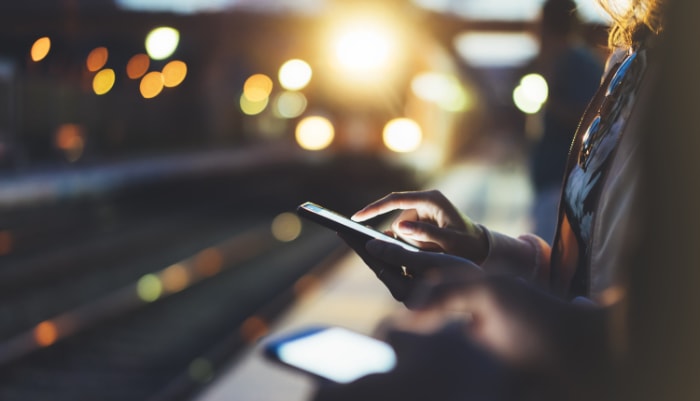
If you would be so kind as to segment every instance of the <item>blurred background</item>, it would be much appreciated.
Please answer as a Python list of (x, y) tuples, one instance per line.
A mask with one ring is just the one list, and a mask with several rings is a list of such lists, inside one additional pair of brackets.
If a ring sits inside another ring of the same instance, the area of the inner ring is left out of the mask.
[[(526, 171), (530, 148), (540, 134), (542, 109), (547, 100), (547, 82), (529, 73), (540, 46), (537, 21), (542, 0), (28, 0), (0, 4), (0, 372), (0, 400), (121, 400), (190, 399), (230, 360), (266, 332), (267, 328), (348, 249), (326, 230), (300, 221), (292, 211), (307, 199), (348, 215), (388, 192), (425, 188), (466, 161)], [(604, 61), (607, 30), (603, 13), (592, 0), (579, 3), (583, 39)], [(499, 197), (521, 196), (503, 188)]]

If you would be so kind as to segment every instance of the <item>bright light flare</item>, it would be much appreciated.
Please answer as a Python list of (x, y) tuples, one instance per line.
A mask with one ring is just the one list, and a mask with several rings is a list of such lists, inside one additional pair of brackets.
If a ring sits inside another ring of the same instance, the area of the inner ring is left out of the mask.
[(376, 73), (389, 67), (390, 61), (394, 56), (396, 41), (391, 32), (385, 25), (371, 20), (364, 20), (341, 26), (334, 37), (333, 52), (338, 67), (345, 72), (352, 74), (354, 78), (359, 78), (368, 73)]
[(513, 90), (513, 101), (518, 109), (527, 114), (535, 114), (540, 111), (543, 105), (547, 101), (548, 95), (548, 86), (545, 78), (538, 74), (527, 74), (521, 79), (519, 85)]
[(145, 47), (148, 54), (153, 60), (162, 60), (171, 56), (177, 48), (179, 44), (180, 34), (178, 30), (170, 27), (158, 27), (149, 32), (145, 41)]
[(291, 91), (300, 90), (307, 86), (311, 79), (312, 75), (312, 70), (309, 64), (302, 60), (298, 59), (292, 59), (284, 63), (280, 68), (278, 76), (281, 86), (286, 89)]
[(303, 149), (310, 150), (321, 150), (327, 148), (333, 142), (335, 134), (333, 124), (326, 118), (319, 116), (309, 116), (300, 121), (296, 128), (295, 135), (296, 141)]
[(395, 152), (404, 153), (414, 151), (420, 146), (423, 137), (421, 127), (414, 121), (407, 118), (398, 118), (388, 122), (383, 131), (383, 141), (387, 148)]
[(51, 46), (51, 41), (49, 37), (41, 37), (34, 42), (31, 48), (30, 53), (31, 59), (36, 62), (43, 60), (48, 54), (50, 50)]

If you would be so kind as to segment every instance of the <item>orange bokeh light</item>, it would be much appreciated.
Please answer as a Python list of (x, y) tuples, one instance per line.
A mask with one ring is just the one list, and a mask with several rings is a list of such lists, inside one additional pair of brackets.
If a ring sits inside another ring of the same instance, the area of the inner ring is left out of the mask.
[(90, 52), (87, 58), (86, 62), (86, 66), (88, 71), (95, 72), (99, 70), (106, 65), (108, 58), (109, 53), (106, 47), (97, 47)]
[(11, 253), (13, 246), (13, 237), (10, 231), (4, 230), (6, 231), (0, 231), (0, 255), (7, 255)]
[(208, 248), (198, 253), (196, 257), (195, 262), (195, 270), (201, 275), (206, 277), (215, 275), (221, 271), (223, 263), (223, 258), (221, 254), (217, 249), (212, 248)]
[(241, 327), (241, 335), (244, 340), (250, 343), (252, 343), (256, 341), (263, 336), (267, 334), (268, 330), (268, 325), (265, 320), (260, 317), (256, 316), (252, 316), (244, 321)]
[(140, 92), (143, 97), (147, 99), (153, 98), (160, 94), (164, 87), (163, 78), (162, 74), (156, 71), (152, 71), (147, 74), (141, 79), (140, 88)]
[(150, 58), (145, 54), (141, 53), (135, 55), (131, 57), (127, 63), (126, 71), (127, 75), (130, 79), (137, 79), (142, 77), (147, 72), (150, 65)]
[(44, 347), (52, 345), (58, 338), (58, 330), (55, 324), (49, 321), (45, 321), (40, 323), (35, 327), (34, 332), (34, 336), (35, 340), (39, 345)]
[(182, 290), (188, 286), (190, 282), (190, 278), (188, 270), (182, 265), (178, 264), (174, 264), (163, 271), (160, 278), (164, 289), (169, 292), (177, 292)]
[(51, 43), (50, 38), (46, 37), (41, 37), (35, 41), (31, 48), (30, 54), (32, 60), (36, 62), (40, 61), (45, 58), (48, 54), (51, 47)]
[(164, 67), (162, 71), (164, 84), (165, 87), (173, 87), (177, 86), (182, 83), (185, 78), (187, 74), (187, 65), (182, 61), (177, 60), (173, 60), (168, 63)]

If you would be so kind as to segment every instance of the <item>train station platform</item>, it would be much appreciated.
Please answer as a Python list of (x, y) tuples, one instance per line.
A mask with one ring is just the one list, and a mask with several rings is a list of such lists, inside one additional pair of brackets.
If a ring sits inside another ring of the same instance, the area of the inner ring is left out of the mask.
[[(387, 290), (356, 254), (349, 250), (334, 266), (317, 289), (306, 295), (287, 310), (270, 329), (268, 337), (273, 337), (311, 325), (325, 325), (340, 326), (364, 333), (371, 334), (382, 320), (403, 308), (402, 304), (395, 301)], [(487, 156), (469, 159), (453, 165), (443, 174), (435, 178), (427, 187), (439, 189), (465, 213), (475, 220), (493, 229), (507, 234), (516, 235), (529, 230), (529, 211), (532, 195), (523, 158), (515, 157), (491, 157)], [(297, 401), (308, 400), (315, 390), (315, 380), (305, 375), (276, 365), (265, 359), (262, 353), (263, 340), (246, 350), (228, 366), (196, 397), (194, 401)]]

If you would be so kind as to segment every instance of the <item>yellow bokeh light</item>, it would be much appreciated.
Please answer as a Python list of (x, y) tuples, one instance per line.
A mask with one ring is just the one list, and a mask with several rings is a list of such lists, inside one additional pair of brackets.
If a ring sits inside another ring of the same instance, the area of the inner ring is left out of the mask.
[(279, 70), (278, 78), (282, 87), (288, 90), (300, 90), (307, 86), (311, 79), (312, 75), (312, 70), (309, 64), (302, 60), (298, 59), (292, 59), (284, 63)]
[(274, 237), (278, 240), (284, 242), (289, 242), (294, 240), (301, 234), (302, 225), (298, 216), (292, 213), (287, 212), (279, 215), (274, 218), (272, 223), (271, 230)]
[(392, 151), (402, 153), (414, 151), (420, 146), (422, 139), (422, 131), (419, 125), (413, 120), (406, 118), (397, 118), (387, 123), (383, 131), (383, 140), (385, 145)]
[(268, 96), (259, 101), (251, 101), (244, 93), (240, 98), (240, 106), (243, 113), (247, 115), (256, 115), (262, 113), (268, 105), (269, 100)]
[(53, 322), (47, 321), (43, 321), (37, 325), (34, 329), (34, 339), (38, 345), (46, 347), (52, 345), (58, 338), (58, 330), (56, 326)]
[(165, 269), (160, 275), (164, 290), (168, 292), (177, 292), (182, 290), (188, 286), (190, 282), (190, 276), (187, 268), (179, 264), (174, 264)]
[(275, 99), (275, 107), (274, 111), (276, 116), (282, 118), (295, 118), (303, 114), (306, 109), (308, 102), (305, 96), (300, 92), (285, 91), (277, 96)]
[(140, 92), (143, 97), (147, 99), (153, 98), (160, 94), (164, 87), (163, 78), (162, 73), (155, 71), (153, 71), (142, 77), (140, 84)]
[(51, 41), (49, 37), (41, 37), (34, 42), (32, 46), (30, 51), (31, 59), (36, 62), (43, 60), (48, 54), (50, 50), (51, 46)]
[(184, 81), (187, 74), (187, 65), (183, 61), (177, 60), (173, 60), (166, 64), (162, 70), (163, 78), (163, 82), (165, 87), (173, 87), (177, 86)]
[(249, 102), (257, 103), (267, 99), (271, 93), (273, 87), (273, 83), (271, 78), (264, 74), (254, 74), (245, 81), (243, 90), (243, 94)]
[(96, 74), (93, 78), (92, 86), (94, 93), (98, 95), (102, 95), (108, 93), (112, 88), (115, 82), (116, 76), (114, 70), (110, 69), (103, 69)]
[(99, 70), (105, 66), (107, 62), (109, 54), (107, 47), (97, 47), (90, 52), (86, 60), (86, 66), (89, 72), (95, 72)]
[(548, 86), (546, 80), (540, 74), (528, 74), (521, 78), (519, 85), (513, 90), (513, 100), (517, 108), (526, 114), (535, 114), (539, 112), (546, 101), (548, 97)]
[(131, 79), (137, 79), (142, 77), (147, 72), (150, 65), (150, 58), (146, 54), (140, 53), (131, 57), (128, 62), (126, 68), (127, 76)]
[(145, 43), (146, 51), (151, 58), (155, 60), (162, 60), (171, 56), (178, 47), (180, 35), (178, 30), (170, 27), (158, 27), (149, 32), (146, 38)]
[(140, 299), (146, 302), (152, 302), (158, 299), (162, 294), (163, 287), (161, 282), (159, 278), (152, 274), (147, 274), (140, 278), (137, 283), (137, 293)]
[(319, 116), (311, 116), (305, 118), (299, 122), (296, 128), (295, 135), (296, 141), (303, 149), (310, 150), (321, 150), (327, 148), (333, 142), (335, 134), (333, 124), (326, 118)]

